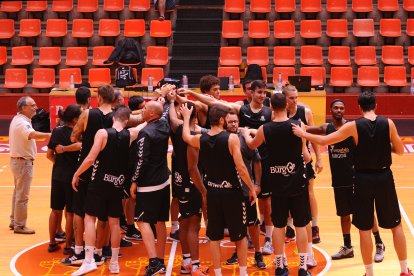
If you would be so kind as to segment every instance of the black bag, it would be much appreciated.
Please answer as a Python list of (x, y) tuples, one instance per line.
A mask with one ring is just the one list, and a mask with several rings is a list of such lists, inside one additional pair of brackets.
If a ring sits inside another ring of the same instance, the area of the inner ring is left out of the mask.
[(32, 117), (32, 126), (36, 131), (45, 132), (50, 132), (50, 121), (49, 112), (47, 112), (43, 109), (37, 109), (36, 111), (36, 115)]
[(136, 82), (137, 82), (133, 73), (133, 70), (131, 66), (119, 66), (117, 70), (116, 77), (116, 86), (120, 88), (123, 88), (127, 86), (131, 86), (136, 84)]

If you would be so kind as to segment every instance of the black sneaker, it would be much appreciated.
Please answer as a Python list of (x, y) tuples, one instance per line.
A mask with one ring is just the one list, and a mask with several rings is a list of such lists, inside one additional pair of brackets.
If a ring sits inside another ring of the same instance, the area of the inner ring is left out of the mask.
[(132, 231), (127, 231), (126, 234), (125, 238), (129, 240), (134, 240), (141, 241), (142, 239), (142, 237), (141, 232), (134, 227)]
[(226, 260), (226, 264), (229, 265), (238, 264), (238, 259), (237, 252), (234, 252), (232, 256), (228, 259)]
[(106, 260), (105, 256), (99, 256), (98, 254), (94, 254), (94, 259), (97, 266), (99, 266), (105, 263), (106, 261)]
[(51, 253), (56, 251), (60, 249), (61, 247), (56, 243), (52, 243), (54, 244), (49, 244), (48, 248), (48, 252), (49, 252)]
[(79, 254), (73, 254), (72, 256), (62, 259), (61, 263), (64, 265), (81, 265), (85, 257), (85, 251), (83, 251)]
[(134, 244), (133, 243), (127, 240), (125, 239), (127, 238), (121, 238), (120, 245), (120, 247), (130, 247)]
[(170, 234), (168, 238), (169, 240), (176, 241), (178, 242), (179, 240), (179, 230), (174, 231), (176, 232), (170, 232)]
[(298, 274), (298, 276), (311, 276), (312, 274), (308, 271), (304, 269), (299, 269)]
[(275, 269), (275, 275), (278, 276), (288, 276), (289, 274), (289, 273), (288, 269), (284, 268), (281, 268), (279, 267)]
[(319, 227), (317, 226), (313, 227), (312, 228), (312, 243), (315, 244), (319, 243), (321, 242), (319, 234)]
[(288, 226), (286, 227), (285, 242), (286, 243), (290, 243), (288, 242), (292, 241), (296, 240), (295, 231), (292, 227)]
[(63, 254), (66, 255), (72, 255), (74, 252), (72, 248), (70, 246), (69, 248), (65, 247), (63, 250)]
[(146, 268), (146, 272), (144, 276), (150, 276), (164, 273), (166, 272), (166, 268), (165, 265), (160, 262), (158, 262), (158, 264), (156, 266), (152, 267), (153, 266), (149, 266)]
[(266, 269), (266, 265), (263, 259), (263, 256), (261, 252), (256, 252), (254, 258), (255, 263), (257, 268), (262, 269)]
[(65, 242), (66, 240), (66, 236), (65, 232), (60, 232), (62, 233), (55, 233), (55, 241), (59, 243)]

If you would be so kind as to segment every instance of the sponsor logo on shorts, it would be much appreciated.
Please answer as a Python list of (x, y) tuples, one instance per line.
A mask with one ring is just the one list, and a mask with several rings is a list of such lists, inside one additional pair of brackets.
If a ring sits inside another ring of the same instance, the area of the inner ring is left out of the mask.
[(270, 173), (273, 174), (281, 174), (286, 177), (287, 177), (296, 173), (295, 169), (296, 167), (294, 163), (290, 162), (283, 166), (271, 166), (270, 169)]
[(175, 172), (174, 175), (174, 181), (175, 185), (180, 186), (182, 185), (182, 181), (183, 181), (181, 174), (179, 172)]
[(103, 180), (107, 182), (113, 183), (115, 187), (121, 187), (123, 184), (125, 180), (125, 176), (124, 175), (116, 176), (111, 175), (107, 174), (105, 174)]
[(349, 148), (335, 148), (335, 146), (333, 145), (329, 145), (329, 150), (331, 157), (331, 158), (338, 159), (347, 158), (347, 154), (350, 152)]

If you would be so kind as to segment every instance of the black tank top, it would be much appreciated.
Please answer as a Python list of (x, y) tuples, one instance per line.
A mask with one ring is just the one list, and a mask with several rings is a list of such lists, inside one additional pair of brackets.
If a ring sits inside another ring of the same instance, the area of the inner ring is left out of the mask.
[[(332, 181), (332, 186), (337, 187), (352, 186), (353, 184), (354, 173), (353, 162), (353, 156), (355, 149), (355, 145), (354, 141), (352, 137), (348, 137), (347, 139), (338, 143), (328, 146), (328, 151), (331, 171)], [(336, 131), (333, 123), (328, 123), (326, 130), (326, 135), (330, 134)]]
[[(82, 146), (79, 157), (78, 162), (78, 168), (89, 153), (93, 145), (96, 132), (100, 129), (105, 128), (111, 128), (113, 122), (112, 118), (113, 116), (113, 112), (107, 113), (106, 115), (98, 108), (94, 108), (89, 110), (87, 126), (85, 131), (82, 135)], [(92, 169), (90, 168), (82, 174), (80, 178), (86, 181), (90, 180)]]
[(103, 150), (99, 154), (93, 165), (93, 169), (91, 178), (91, 182), (89, 186), (89, 190), (99, 190), (108, 189), (118, 195), (121, 195), (124, 182), (126, 179), (126, 173), (128, 166), (128, 160), (130, 141), (130, 134), (128, 130), (124, 129), (118, 132), (115, 128), (105, 129), (108, 135), (107, 142)]
[[(209, 105), (208, 108), (206, 116), (206, 120), (204, 125), (202, 125), (199, 123), (199, 125), (204, 128), (209, 129), (211, 128), (210, 120), (209, 119), (209, 115), (211, 107)], [(198, 122), (201, 122), (199, 118), (197, 118), (198, 120)]]
[(356, 124), (358, 136), (358, 144), (356, 147), (355, 156), (355, 160), (354, 162), (356, 171), (377, 171), (387, 167), (390, 167), (392, 163), (391, 152), (390, 136), (388, 119), (384, 117), (378, 116), (374, 121), (364, 118), (356, 119)]
[[(306, 118), (305, 107), (301, 105), (297, 105), (297, 109), (295, 114), (291, 117), (290, 118), (294, 120), (299, 120), (299, 119), (306, 125), (308, 125), (308, 123)], [(288, 114), (288, 118), (290, 116), (289, 112)]]
[[(270, 107), (270, 98), (268, 97), (266, 97), (263, 103), (264, 106)], [(247, 99), (243, 99), (243, 105), (249, 105), (249, 101)]]
[(266, 168), (269, 179), (269, 183), (272, 183), (271, 188), (272, 194), (276, 196), (292, 196), (300, 194), (307, 191), (307, 181), (305, 163), (302, 154), (302, 140), (293, 134), (292, 128), (291, 124), (301, 125), (298, 121), (290, 119), (283, 122), (272, 122), (266, 123), (263, 127), (266, 145), (269, 155)]
[(202, 134), (200, 140), (200, 160), (204, 175), (205, 183), (208, 189), (237, 189), (241, 188), (240, 178), (239, 178), (232, 155), (230, 154), (228, 142), (230, 133), (223, 131), (211, 137), (209, 134)]

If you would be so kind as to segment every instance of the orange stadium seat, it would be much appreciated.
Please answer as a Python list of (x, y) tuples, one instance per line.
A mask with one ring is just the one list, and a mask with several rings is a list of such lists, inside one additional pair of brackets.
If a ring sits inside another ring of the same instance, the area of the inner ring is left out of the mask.
[(225, 12), (230, 13), (241, 13), (245, 12), (246, 8), (245, 0), (225, 0), (224, 9)]
[(410, 65), (414, 65), (414, 46), (409, 46), (408, 49), (408, 62)]
[(129, 3), (129, 9), (130, 11), (139, 12), (145, 12), (150, 10), (150, 0), (130, 0)]
[(403, 46), (395, 45), (385, 45), (387, 46), (382, 46), (382, 52), (381, 59), (384, 64), (393, 65), (403, 65), (404, 63), (404, 51)]
[(144, 36), (146, 32), (145, 25), (145, 20), (143, 19), (128, 19), (124, 21), (124, 36), (127, 37), (140, 37)]
[(326, 71), (324, 67), (301, 67), (300, 70), (300, 75), (303, 76), (311, 76), (311, 86), (315, 86), (324, 85), (325, 83), (326, 75)]
[(219, 61), (220, 65), (229, 66), (239, 66), (242, 62), (242, 52), (241, 47), (236, 47), (230, 46), (232, 47), (221, 47), (220, 50), (220, 59)]
[(89, 74), (89, 82), (91, 86), (92, 87), (97, 87), (103, 84), (111, 84), (111, 73), (109, 68), (90, 68), (89, 71), (88, 76)]
[(5, 80), (4, 87), (7, 88), (24, 88), (27, 84), (27, 70), (22, 68), (9, 68), (5, 70)]
[(348, 23), (347, 19), (328, 19), (327, 22), (326, 32), (327, 36), (335, 38), (344, 38), (348, 37)]
[(365, 13), (374, 11), (373, 10), (373, 1), (371, 0), (352, 0), (352, 11), (355, 12), (360, 12)]
[(260, 66), (267, 66), (269, 62), (268, 47), (266, 46), (253, 46), (247, 48), (247, 63), (248, 65), (253, 64), (257, 64)]
[(293, 46), (275, 46), (274, 49), (273, 57), (273, 61), (274, 65), (279, 66), (294, 66), (296, 63), (295, 47)]
[(362, 66), (358, 68), (358, 72), (357, 81), (358, 85), (366, 87), (375, 87), (379, 86), (379, 68), (375, 66)]
[(234, 85), (240, 85), (240, 71), (239, 67), (218, 67), (218, 71), (217, 75), (219, 78), (222, 77), (229, 77), (232, 75), (234, 79)]
[(327, 12), (336, 13), (342, 13), (347, 11), (347, 0), (327, 0), (326, 5), (326, 10)]
[(169, 59), (168, 51), (168, 47), (162, 46), (149, 46), (147, 47), (146, 58), (145, 63), (148, 65), (159, 66), (163, 66), (167, 64), (168, 64), (168, 57)]
[(44, 11), (48, 9), (48, 5), (47, 1), (27, 1), (26, 4), (26, 8), (25, 10), (29, 12), (37, 12)]
[(269, 13), (271, 10), (271, 0), (250, 0), (250, 12), (257, 13)]
[(378, 0), (378, 10), (381, 11), (387, 12), (390, 11), (398, 11), (399, 9), (399, 5), (398, 0)]
[(414, 0), (403, 0), (403, 9), (406, 11), (414, 11)]
[(304, 38), (317, 38), (321, 37), (322, 33), (322, 29), (321, 22), (320, 20), (301, 20), (300, 25), (300, 36)]
[(61, 48), (59, 47), (41, 47), (39, 50), (39, 59), (38, 64), (42, 66), (55, 66), (60, 64), (61, 62)]
[[(48, 37), (62, 37), (66, 36), (67, 32), (67, 20), (65, 19), (48, 19), (46, 23), (46, 34), (44, 34)], [(58, 1), (53, 1), (56, 2), (60, 2)]]
[(401, 35), (401, 20), (396, 18), (397, 19), (381, 19), (380, 22), (380, 35), (386, 37), (400, 37)]
[(82, 76), (81, 69), (79, 68), (65, 68), (59, 70), (59, 87), (61, 88), (65, 88), (69, 87), (70, 81), (70, 76), (73, 75), (74, 77), (74, 83), (77, 84), (81, 84), (82, 82)]
[(284, 39), (293, 38), (296, 36), (295, 27), (295, 21), (293, 20), (278, 20), (274, 21), (274, 37), (280, 39)]
[(91, 19), (74, 19), (72, 23), (72, 37), (79, 38), (88, 38), (92, 37), (94, 33), (94, 29), (93, 20)]
[(295, 0), (277, 0), (275, 4), (275, 11), (277, 12), (284, 13), (282, 12), (289, 13), (294, 12), (296, 9), (296, 5)]
[(241, 20), (223, 20), (222, 27), (222, 37), (228, 39), (242, 38), (244, 35), (243, 21)]
[(69, 66), (77, 66), (75, 67), (87, 65), (88, 61), (88, 48), (86, 47), (68, 47), (66, 50), (66, 60), (65, 64)]
[(103, 9), (105, 11), (111, 11), (118, 12), (123, 10), (124, 8), (124, 0), (104, 0)]
[(408, 20), (407, 18), (406, 25), (406, 34), (409, 36), (414, 36), (414, 19), (409, 18)]
[(8, 60), (7, 53), (7, 48), (4, 46), (0, 46), (0, 65), (6, 64)]
[(73, 7), (73, 0), (61, 0), (57, 1), (52, 1), (52, 11), (57, 12), (68, 12), (72, 11)]
[(99, 29), (98, 34), (99, 36), (108, 37), (116, 37), (120, 35), (120, 21), (117, 19), (100, 19), (99, 22)]
[(98, 9), (98, 0), (78, 0), (77, 3), (77, 12), (86, 13), (93, 13), (97, 11)]
[(353, 32), (354, 36), (359, 37), (373, 37), (374, 35), (374, 20), (370, 18), (368, 19), (354, 19), (353, 22)]
[(106, 64), (102, 63), (106, 60), (107, 60), (113, 51), (114, 50), (114, 46), (96, 46), (94, 47), (93, 48), (93, 52), (92, 65), (97, 66), (107, 66), (113, 64), (113, 62)]
[(156, 85), (160, 80), (164, 78), (164, 69), (162, 68), (144, 68), (142, 69), (141, 84), (144, 86), (148, 86), (148, 78), (150, 75), (153, 79), (153, 85), (156, 86)]
[(282, 76), (282, 82), (283, 84), (287, 82), (289, 76), (295, 76), (295, 68), (293, 67), (274, 67), (273, 70), (273, 74), (272, 72), (273, 77), (272, 80), (274, 85), (276, 85), (278, 84), (278, 80), (279, 72)]
[(12, 38), (15, 34), (14, 20), (12, 19), (0, 19), (0, 39), (7, 39)]
[(270, 22), (267, 20), (250, 20), (249, 22), (248, 37), (253, 38), (259, 38), (257, 39), (264, 38), (269, 38), (270, 36)]
[(407, 85), (406, 70), (405, 66), (385, 66), (384, 71), (384, 81), (386, 85), (391, 86), (399, 87), (403, 87)]
[(375, 46), (358, 46), (354, 48), (354, 58), (355, 64), (360, 65), (376, 65), (377, 63)]
[(55, 84), (55, 70), (52, 68), (37, 68), (33, 69), (33, 74), (32, 87), (37, 88), (50, 88), (54, 86)]
[(19, 36), (24, 37), (36, 37), (40, 35), (41, 33), (41, 23), (40, 19), (24, 19), (20, 20), (20, 29)]
[(301, 46), (300, 53), (300, 60), (301, 64), (306, 65), (323, 65), (322, 48), (321, 46), (308, 45), (304, 45), (306, 46)]
[(321, 12), (322, 9), (321, 0), (301, 0), (301, 12), (308, 13), (316, 13)]
[(163, 38), (170, 37), (171, 35), (171, 31), (172, 33), (171, 26), (171, 21), (169, 20), (160, 21), (158, 20), (151, 20), (150, 27), (150, 36), (153, 37), (165, 37)]
[(331, 86), (344, 87), (348, 87), (352, 86), (353, 82), (353, 72), (352, 67), (331, 67), (330, 80), (330, 84)]
[(27, 65), (32, 64), (34, 60), (33, 47), (31, 46), (15, 46), (17, 47), (12, 47), (12, 56), (11, 65)]
[(333, 65), (338, 65), (342, 66), (351, 65), (350, 54), (350, 47), (348, 46), (330, 46), (328, 52), (328, 62)]
[(22, 1), (1, 1), (0, 6), (0, 11), (3, 12), (10, 13), (14, 13), (18, 12), (22, 10)]

